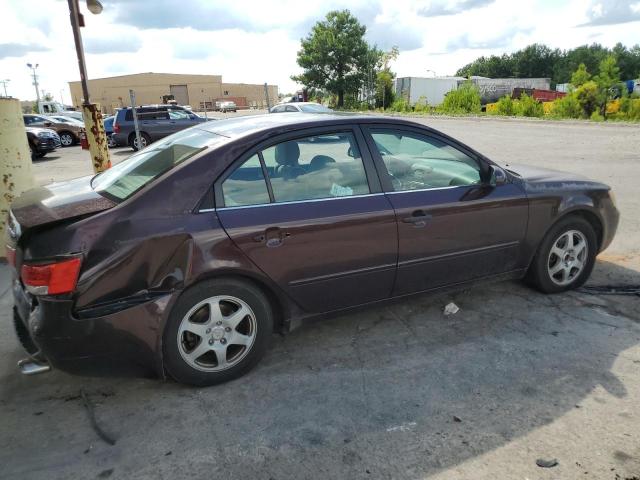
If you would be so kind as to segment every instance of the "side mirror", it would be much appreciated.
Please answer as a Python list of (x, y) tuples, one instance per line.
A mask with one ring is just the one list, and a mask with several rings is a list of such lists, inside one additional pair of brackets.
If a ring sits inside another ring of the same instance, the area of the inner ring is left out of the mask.
[(491, 165), (489, 168), (490, 174), (490, 180), (489, 182), (492, 187), (495, 187), (503, 185), (506, 183), (508, 178), (506, 172), (501, 168), (495, 165)]
[(43, 123), (44, 127), (51, 127), (52, 125), (52, 123), (48, 121), (46, 121)]

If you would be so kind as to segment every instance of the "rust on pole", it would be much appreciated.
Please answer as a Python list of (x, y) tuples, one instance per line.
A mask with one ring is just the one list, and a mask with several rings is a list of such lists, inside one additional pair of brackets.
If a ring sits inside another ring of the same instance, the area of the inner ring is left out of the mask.
[(88, 86), (85, 60), (80, 27), (84, 25), (84, 20), (79, 10), (78, 0), (68, 0), (70, 15), (70, 19), (73, 32), (80, 74), (80, 79), (83, 95), (83, 102), (82, 107), (88, 145), (92, 160), (92, 164), (94, 172), (98, 173), (111, 167), (111, 162), (108, 148), (108, 144), (104, 128), (101, 111), (99, 105), (90, 103), (90, 98)]

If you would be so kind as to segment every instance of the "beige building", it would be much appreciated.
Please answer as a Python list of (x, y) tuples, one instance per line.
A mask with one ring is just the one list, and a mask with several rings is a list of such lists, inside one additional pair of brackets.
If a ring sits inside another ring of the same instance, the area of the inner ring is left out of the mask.
[[(189, 105), (195, 110), (202, 111), (206, 107), (210, 111), (218, 100), (233, 100), (239, 108), (267, 108), (264, 85), (259, 84), (223, 83), (221, 75), (202, 75), (155, 73), (150, 72), (94, 79), (89, 80), (89, 90), (92, 102), (100, 104), (104, 113), (113, 113), (115, 109), (130, 105), (129, 89), (135, 90), (136, 105), (155, 104), (163, 103), (163, 96), (173, 95), (179, 105)], [(69, 82), (72, 104), (79, 108), (83, 100), (80, 81)], [(278, 87), (274, 85), (267, 85), (271, 105), (277, 103)]]

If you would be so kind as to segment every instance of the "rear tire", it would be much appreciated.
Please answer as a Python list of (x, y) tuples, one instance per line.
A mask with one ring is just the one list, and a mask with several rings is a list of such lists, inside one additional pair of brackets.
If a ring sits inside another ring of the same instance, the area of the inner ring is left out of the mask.
[(73, 146), (76, 142), (75, 136), (70, 132), (64, 131), (59, 134), (60, 140), (62, 146), (65, 147)]
[(201, 282), (183, 293), (172, 310), (163, 335), (163, 350), (165, 367), (169, 375), (179, 382), (197, 386), (207, 386), (222, 383), (242, 376), (257, 364), (267, 349), (273, 330), (273, 313), (268, 299), (259, 288), (250, 283), (235, 279), (215, 279)]
[[(135, 151), (138, 151), (139, 149), (137, 142), (137, 138), (135, 134), (136, 133), (134, 133), (129, 136), (129, 144), (131, 148)], [(142, 148), (146, 148), (151, 142), (149, 135), (141, 131), (140, 135), (142, 144)]]
[(571, 216), (557, 222), (547, 233), (539, 245), (538, 250), (529, 268), (526, 278), (527, 282), (544, 293), (558, 293), (580, 287), (587, 281), (594, 267), (598, 246), (596, 233), (590, 223), (581, 217)]

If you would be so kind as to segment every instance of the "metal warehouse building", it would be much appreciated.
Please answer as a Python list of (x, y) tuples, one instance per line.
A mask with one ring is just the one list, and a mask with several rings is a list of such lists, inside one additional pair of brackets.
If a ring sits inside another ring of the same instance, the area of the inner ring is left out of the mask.
[[(163, 103), (163, 96), (173, 95), (178, 104), (191, 106), (196, 110), (212, 109), (216, 101), (225, 100), (234, 101), (239, 108), (267, 108), (264, 84), (222, 83), (222, 75), (201, 75), (158, 73), (149, 72), (88, 80), (91, 102), (100, 103), (103, 113), (112, 113), (117, 108), (130, 105), (129, 89), (135, 90), (137, 105)], [(80, 81), (69, 82), (73, 105), (79, 108), (83, 100)], [(278, 86), (268, 85), (268, 93), (271, 104), (276, 103), (278, 96)]]

